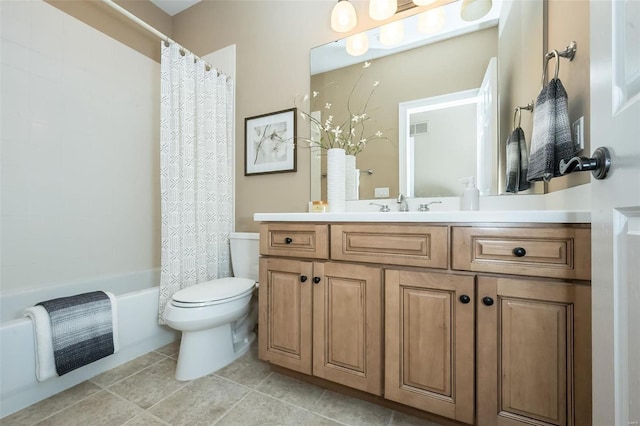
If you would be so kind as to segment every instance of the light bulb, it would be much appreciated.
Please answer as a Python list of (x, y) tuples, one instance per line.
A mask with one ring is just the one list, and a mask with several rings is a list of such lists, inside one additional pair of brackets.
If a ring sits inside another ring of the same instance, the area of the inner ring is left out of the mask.
[(369, 5), (369, 14), (372, 19), (377, 20), (384, 20), (389, 18), (395, 14), (397, 10), (397, 0), (370, 0)]
[(338, 0), (337, 4), (334, 7), (331, 14), (331, 28), (337, 32), (347, 32), (355, 28), (357, 21), (357, 15), (354, 6), (347, 0)]
[(445, 22), (445, 16), (444, 9), (439, 8), (429, 10), (418, 15), (418, 29), (421, 33), (430, 34), (436, 33), (438, 31), (444, 26)]
[(380, 27), (380, 43), (385, 46), (389, 46), (394, 45), (398, 43), (403, 39), (404, 35), (404, 27), (402, 21), (395, 21), (388, 24), (384, 25)]
[(367, 34), (364, 32), (353, 35), (347, 38), (346, 43), (346, 50), (349, 55), (354, 56), (360, 56), (364, 54), (368, 51), (369, 45), (369, 40)]
[(460, 14), (461, 18), (465, 21), (473, 21), (481, 18), (487, 14), (491, 10), (492, 6), (492, 0), (463, 0)]

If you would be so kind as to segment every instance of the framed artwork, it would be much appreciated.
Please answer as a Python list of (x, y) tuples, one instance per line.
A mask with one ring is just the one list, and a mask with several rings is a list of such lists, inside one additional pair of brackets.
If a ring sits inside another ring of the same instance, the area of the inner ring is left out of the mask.
[(285, 110), (253, 117), (245, 118), (245, 176), (259, 174), (290, 172), (295, 172), (297, 164), (296, 157), (296, 108)]

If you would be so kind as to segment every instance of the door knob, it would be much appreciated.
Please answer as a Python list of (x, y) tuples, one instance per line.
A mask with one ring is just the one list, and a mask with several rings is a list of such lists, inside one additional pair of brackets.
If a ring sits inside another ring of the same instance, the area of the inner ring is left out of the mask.
[(316, 284), (320, 283), (321, 282), (321, 278), (316, 276), (316, 277), (313, 278), (313, 283)]
[(517, 257), (522, 257), (526, 255), (526, 250), (522, 247), (517, 247), (513, 249), (513, 254)]
[(471, 300), (471, 298), (467, 295), (464, 294), (459, 297), (460, 302), (464, 304), (468, 304)]
[(490, 296), (486, 296), (482, 298), (482, 303), (487, 306), (491, 306), (495, 303), (494, 302), (493, 298), (489, 297)]
[(293, 242), (292, 238), (288, 237), (287, 236), (284, 240), (286, 244), (291, 244)]
[(300, 277), (300, 281), (303, 283), (307, 281), (308, 277), (307, 276), (301, 275)]

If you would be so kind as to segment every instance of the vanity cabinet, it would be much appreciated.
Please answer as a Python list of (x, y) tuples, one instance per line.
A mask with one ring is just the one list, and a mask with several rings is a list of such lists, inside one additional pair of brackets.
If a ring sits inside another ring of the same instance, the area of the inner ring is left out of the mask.
[(477, 425), (591, 425), (591, 398), (590, 289), (585, 285), (535, 280), (479, 276), (477, 286), (477, 345), (476, 349), (477, 375)]
[[(311, 375), (377, 395), (382, 395), (382, 273), (380, 267), (331, 262), (313, 261), (276, 257), (261, 257), (260, 262), (259, 310), (259, 358), (289, 369)], [(321, 233), (326, 232), (326, 228), (309, 228), (308, 232), (316, 234), (313, 238), (308, 238), (310, 234), (298, 229), (281, 239), (290, 238), (292, 248), (297, 244), (307, 245), (297, 240), (301, 232), (307, 242), (323, 240)], [(262, 235), (279, 234), (281, 230), (272, 233), (267, 227)], [(294, 249), (286, 247), (288, 255), (296, 254)]]
[(259, 357), (280, 366), (367, 392), (398, 403), (467, 424), (486, 425), (591, 425), (590, 228), (583, 224), (518, 225), (391, 223), (273, 223), (261, 223), (260, 304)]
[(385, 274), (385, 398), (423, 410), (471, 424), (474, 418), (474, 304), (475, 296), (473, 276), (453, 274), (386, 269)]

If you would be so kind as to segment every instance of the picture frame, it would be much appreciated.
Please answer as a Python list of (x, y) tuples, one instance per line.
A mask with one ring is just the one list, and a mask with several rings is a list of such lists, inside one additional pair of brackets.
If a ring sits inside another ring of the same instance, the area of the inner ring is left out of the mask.
[(276, 173), (293, 172), (297, 171), (296, 135), (297, 136), (296, 122), (297, 108), (292, 108), (284, 110), (252, 117), (245, 118), (245, 176)]

